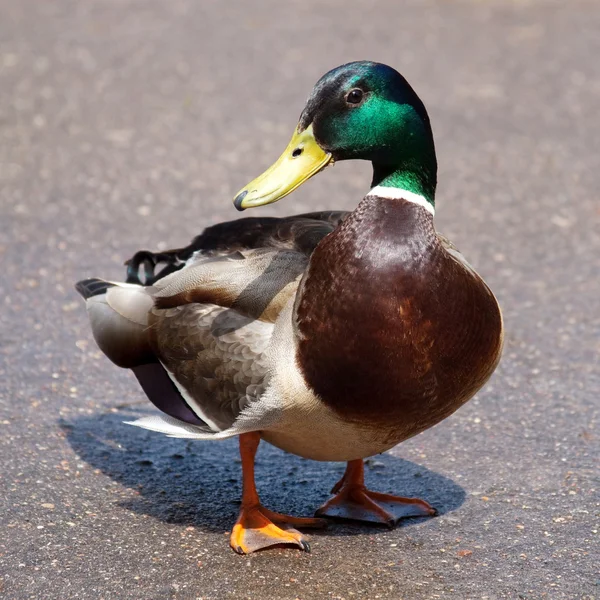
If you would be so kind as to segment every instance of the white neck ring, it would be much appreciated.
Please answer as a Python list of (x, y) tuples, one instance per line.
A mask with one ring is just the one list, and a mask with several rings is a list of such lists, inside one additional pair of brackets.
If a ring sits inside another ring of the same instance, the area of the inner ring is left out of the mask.
[(421, 195), (410, 191), (399, 188), (381, 186), (379, 185), (374, 187), (368, 192), (367, 196), (375, 196), (388, 199), (403, 199), (407, 201), (421, 206), (427, 210), (432, 215), (436, 214), (434, 206)]

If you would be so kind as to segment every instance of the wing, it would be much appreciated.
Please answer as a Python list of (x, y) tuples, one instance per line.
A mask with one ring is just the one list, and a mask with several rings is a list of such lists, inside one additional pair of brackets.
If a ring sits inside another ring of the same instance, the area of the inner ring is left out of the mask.
[[(206, 229), (186, 247), (157, 253), (141, 250), (127, 261), (127, 282), (152, 285), (161, 278), (180, 269), (196, 254), (207, 256), (229, 255), (239, 251), (259, 249), (285, 249), (294, 250), (309, 256), (323, 237), (335, 229), (347, 215), (348, 211), (323, 211), (283, 218), (265, 217), (251, 217), (214, 225)], [(161, 264), (165, 265), (156, 273), (156, 267)]]
[(282, 308), (295, 293), (298, 283), (308, 264), (308, 258), (305, 254), (291, 250), (250, 250), (213, 257), (200, 255), (188, 260), (182, 269), (157, 281), (154, 286), (155, 291), (153, 295), (156, 308), (166, 309), (193, 303), (209, 304), (231, 309), (247, 317), (273, 323)]
[[(284, 218), (250, 218), (216, 225), (207, 229), (187, 247), (162, 253), (138, 252), (128, 263), (128, 286), (112, 284), (120, 290), (111, 293), (119, 302), (108, 302), (104, 296), (97, 301), (89, 301), (98, 317), (97, 337), (111, 332), (110, 357), (114, 360), (123, 358), (113, 348), (125, 348), (131, 335), (125, 324), (135, 326), (135, 332), (151, 349), (155, 361), (148, 361), (145, 353), (137, 353), (118, 363), (132, 368), (150, 400), (168, 416), (156, 416), (136, 421), (136, 425), (180, 437), (206, 438), (225, 437), (263, 428), (278, 415), (279, 408), (261, 397), (267, 375), (264, 352), (270, 341), (275, 321), (281, 310), (295, 295), (299, 281), (317, 244), (340, 223), (347, 213), (339, 212), (323, 212)], [(138, 296), (151, 302), (146, 324), (131, 320), (131, 305)], [(160, 262), (166, 265), (155, 275), (155, 268)]]
[[(192, 422), (185, 416), (188, 409), (214, 432), (236, 431), (238, 417), (246, 409), (252, 412), (256, 430), (269, 411), (258, 409), (266, 383), (267, 365), (264, 353), (270, 342), (276, 320), (281, 310), (295, 295), (299, 281), (310, 259), (304, 254), (293, 250), (268, 250), (260, 249), (209, 257), (201, 255), (189, 260), (182, 269), (159, 280), (150, 288), (154, 302), (148, 321), (150, 341), (154, 354), (176, 387), (183, 400), (180, 419)], [(143, 374), (138, 370), (138, 378), (144, 387), (150, 387)], [(171, 410), (164, 410), (172, 416), (178, 416)], [(156, 377), (156, 368), (150, 376)]]
[(158, 359), (193, 412), (215, 432), (224, 431), (232, 426), (241, 412), (252, 402), (260, 401), (267, 371), (264, 351), (269, 344), (274, 324), (246, 317), (233, 310), (211, 305), (193, 303), (168, 309), (155, 309), (150, 317), (152, 346)]

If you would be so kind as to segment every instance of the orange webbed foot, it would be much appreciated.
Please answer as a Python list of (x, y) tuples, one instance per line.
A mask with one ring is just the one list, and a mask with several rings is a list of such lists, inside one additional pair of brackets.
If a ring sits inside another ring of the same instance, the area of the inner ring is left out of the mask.
[(315, 516), (383, 524), (393, 528), (402, 518), (436, 516), (437, 510), (423, 500), (396, 496), (368, 490), (364, 484), (364, 468), (362, 460), (357, 461), (350, 461), (343, 479), (331, 490), (336, 495), (328, 501), (316, 511)]
[(305, 552), (310, 552), (310, 546), (306, 538), (294, 527), (319, 528), (326, 527), (325, 519), (292, 517), (271, 511), (258, 504), (250, 507), (242, 507), (240, 514), (231, 534), (230, 543), (233, 550), (240, 554), (248, 554), (266, 548), (279, 545), (296, 546)]

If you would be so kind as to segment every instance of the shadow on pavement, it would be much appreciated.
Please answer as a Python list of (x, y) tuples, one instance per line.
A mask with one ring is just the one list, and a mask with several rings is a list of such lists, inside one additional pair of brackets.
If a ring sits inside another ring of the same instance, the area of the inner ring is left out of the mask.
[[(59, 423), (72, 448), (81, 459), (130, 490), (118, 504), (130, 510), (156, 518), (168, 523), (194, 526), (206, 531), (219, 532), (229, 531), (236, 518), (239, 505), (241, 469), (236, 439), (214, 442), (191, 441), (169, 438), (161, 434), (128, 426), (122, 421), (133, 420), (154, 411), (119, 407), (119, 411), (80, 417)], [(271, 509), (295, 515), (309, 516), (328, 498), (330, 489), (343, 473), (344, 464), (315, 462), (295, 456), (263, 443), (259, 449), (256, 466), (257, 486), (263, 503)], [(369, 460), (366, 472), (367, 484), (371, 489), (427, 500), (442, 514), (455, 510), (465, 501), (465, 491), (453, 481), (419, 465), (385, 453)], [(375, 526), (332, 523), (326, 532), (337, 535), (352, 535), (386, 530)], [(400, 526), (409, 526), (423, 519), (407, 519)]]

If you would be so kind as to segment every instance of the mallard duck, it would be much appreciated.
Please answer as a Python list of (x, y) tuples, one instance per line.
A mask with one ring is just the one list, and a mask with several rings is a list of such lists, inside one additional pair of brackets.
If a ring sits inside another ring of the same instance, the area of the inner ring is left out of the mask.
[[(491, 290), (457, 250), (433, 228), (437, 162), (427, 109), (405, 79), (390, 66), (361, 60), (327, 72), (314, 87), (288, 147), (274, 165), (235, 196), (234, 205), (241, 210), (278, 201), (334, 161), (361, 159), (373, 162), (372, 188), (352, 212), (319, 212), (284, 218), (248, 218), (212, 226), (185, 248), (162, 253), (140, 252), (129, 261), (127, 283), (89, 279), (76, 284), (87, 303), (93, 334), (100, 348), (115, 364), (132, 370), (149, 398), (163, 413), (139, 419), (132, 424), (180, 438), (214, 440), (239, 436), (243, 481), (241, 509), (229, 542), (239, 554), (281, 544), (310, 549), (300, 529), (323, 526), (325, 516), (394, 525), (399, 518), (434, 515), (436, 510), (423, 500), (378, 493), (365, 487), (363, 459), (387, 450), (448, 417), (474, 395), (493, 373), (501, 354), (503, 335), (501, 311)], [(309, 519), (275, 513), (261, 504), (254, 483), (254, 458), (261, 439), (286, 451), (316, 461), (347, 461), (345, 473), (332, 492), (333, 496)], [(158, 262), (167, 265), (155, 274)]]

